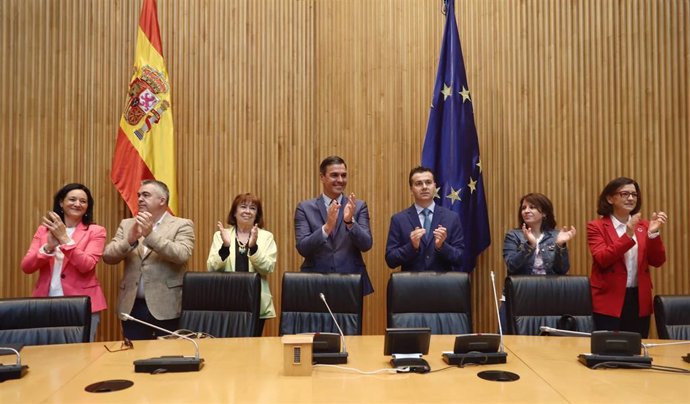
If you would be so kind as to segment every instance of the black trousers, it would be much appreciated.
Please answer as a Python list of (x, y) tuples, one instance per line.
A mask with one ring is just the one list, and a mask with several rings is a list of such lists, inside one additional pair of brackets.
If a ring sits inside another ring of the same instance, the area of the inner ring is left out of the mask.
[[(145, 299), (136, 299), (130, 315), (138, 319), (155, 325), (162, 328), (172, 331), (176, 331), (179, 323), (179, 318), (167, 320), (158, 320), (151, 314), (146, 303)], [(127, 321), (122, 320), (122, 325), (124, 337), (131, 340), (146, 340), (155, 339), (160, 336), (165, 336), (170, 334), (131, 320)]]
[(639, 317), (639, 296), (638, 287), (627, 288), (620, 318), (597, 313), (593, 313), (593, 319), (597, 330), (620, 331), (625, 331), (636, 332), (640, 334), (642, 338), (648, 338), (650, 322), (650, 316)]

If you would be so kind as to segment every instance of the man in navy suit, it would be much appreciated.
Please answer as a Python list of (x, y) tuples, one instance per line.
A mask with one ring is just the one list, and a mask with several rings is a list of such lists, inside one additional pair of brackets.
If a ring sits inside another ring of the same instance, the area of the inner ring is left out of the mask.
[(347, 184), (347, 167), (344, 160), (337, 156), (328, 156), (320, 163), (320, 178), (324, 192), (316, 198), (300, 202), (295, 213), (295, 225), (296, 247), (298, 251), (305, 259), (301, 267), (301, 272), (338, 273), (348, 273), (361, 274), (363, 278), (363, 292), (365, 296), (374, 291), (367, 273), (362, 254), (372, 248), (372, 238), (370, 230), (368, 209), (365, 201), (357, 200), (353, 193), (345, 196), (344, 191)]
[(391, 269), (401, 266), (402, 271), (460, 271), (463, 251), (463, 240), (460, 219), (455, 212), (435, 204), (436, 185), (432, 171), (425, 167), (419, 166), (412, 169), (409, 175), (410, 188), (415, 200), (414, 204), (408, 208), (392, 216), (387, 241), (385, 258), (388, 265)]

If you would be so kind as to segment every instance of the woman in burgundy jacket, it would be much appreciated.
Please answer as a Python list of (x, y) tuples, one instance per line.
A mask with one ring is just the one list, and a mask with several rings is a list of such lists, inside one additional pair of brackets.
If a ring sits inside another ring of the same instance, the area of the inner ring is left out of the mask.
[(90, 339), (94, 341), (97, 328), (100, 318), (100, 312), (107, 308), (106, 300), (97, 277), (95, 268), (103, 253), (106, 235), (106, 229), (92, 223), (94, 202), (88, 187), (74, 183), (66, 185), (55, 194), (53, 211), (48, 212), (42, 219), (42, 223), (35, 233), (30, 247), (21, 263), (22, 271), (30, 275), (38, 270), (39, 276), (33, 293), (33, 297), (60, 296), (89, 296), (91, 300), (92, 316)]
[(640, 209), (642, 204), (642, 199), (638, 183), (631, 178), (619, 177), (608, 183), (599, 196), (597, 213), (602, 217), (587, 224), (587, 240), (593, 259), (592, 271), (590, 276), (594, 319), (597, 330), (617, 330), (637, 332), (644, 338), (648, 337), (650, 317), (653, 310), (652, 301), (652, 284), (649, 266), (659, 267), (666, 261), (665, 249), (659, 232), (668, 219), (665, 212), (653, 212), (650, 221), (641, 219)]

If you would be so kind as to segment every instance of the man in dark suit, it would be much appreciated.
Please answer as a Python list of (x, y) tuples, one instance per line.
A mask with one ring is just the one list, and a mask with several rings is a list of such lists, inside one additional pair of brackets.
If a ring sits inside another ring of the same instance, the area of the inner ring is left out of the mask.
[(372, 238), (369, 225), (369, 215), (366, 203), (356, 199), (354, 193), (344, 196), (344, 191), (347, 184), (347, 167), (344, 160), (337, 156), (329, 156), (320, 163), (320, 178), (324, 192), (316, 198), (300, 202), (296, 209), (294, 221), (295, 225), (296, 247), (298, 251), (305, 259), (301, 267), (301, 272), (338, 273), (353, 273), (363, 275), (363, 291), (365, 295), (374, 292), (361, 254), (372, 248)]
[[(192, 253), (195, 238), (193, 224), (191, 220), (175, 217), (167, 212), (168, 207), (169, 193), (167, 186), (160, 181), (144, 180), (138, 192), (138, 212), (136, 217), (123, 220), (120, 224), (115, 237), (106, 247), (103, 256), (103, 262), (114, 265), (125, 259), (125, 269), (118, 299), (118, 313), (126, 313), (142, 320), (170, 330), (176, 330), (181, 312), (182, 285), (186, 264)], [(129, 339), (153, 339), (165, 333), (136, 322), (122, 320), (123, 335)]]
[(460, 271), (463, 249), (463, 240), (460, 219), (456, 213), (439, 205), (435, 205), (436, 185), (433, 173), (429, 168), (419, 166), (412, 169), (409, 175), (410, 189), (415, 201), (412, 206), (392, 216), (387, 241), (385, 258), (388, 265), (391, 269), (401, 266), (402, 271)]

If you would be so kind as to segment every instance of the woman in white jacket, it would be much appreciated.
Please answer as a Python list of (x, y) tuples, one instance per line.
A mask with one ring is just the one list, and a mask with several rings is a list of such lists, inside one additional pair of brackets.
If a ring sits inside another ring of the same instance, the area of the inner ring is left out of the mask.
[(236, 195), (227, 219), (229, 227), (225, 228), (221, 222), (217, 223), (218, 230), (214, 235), (207, 262), (207, 271), (242, 272), (255, 272), (260, 275), (262, 287), (261, 294), (260, 321), (256, 336), (262, 336), (265, 319), (276, 317), (273, 301), (268, 282), (267, 276), (274, 271), (277, 255), (277, 247), (272, 233), (262, 228), (264, 224), (262, 207), (260, 199), (251, 193)]

